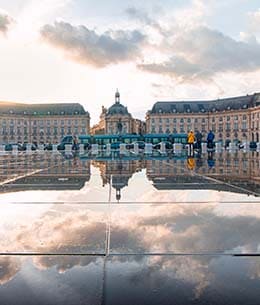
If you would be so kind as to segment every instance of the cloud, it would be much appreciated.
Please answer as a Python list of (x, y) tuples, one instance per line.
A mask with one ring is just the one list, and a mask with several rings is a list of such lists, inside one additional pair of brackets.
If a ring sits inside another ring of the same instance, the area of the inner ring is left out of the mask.
[(258, 33), (260, 33), (260, 9), (256, 10), (258, 11), (248, 13), (249, 23), (249, 27), (251, 31)]
[(102, 34), (98, 34), (95, 30), (90, 30), (86, 27), (82, 25), (78, 26), (74, 26), (69, 23), (58, 21), (54, 25), (46, 24), (41, 30), (41, 35), (45, 41), (54, 46), (61, 49), (71, 58), (81, 63), (88, 64), (97, 67), (103, 67), (112, 64), (134, 60), (138, 58), (141, 54), (141, 45), (145, 42), (145, 37), (139, 30), (127, 31), (120, 30), (114, 31), (108, 31)]
[(192, 30), (185, 31), (175, 35), (167, 47), (167, 51), (175, 55), (169, 55), (168, 59), (162, 62), (156, 63), (144, 63), (137, 66), (141, 69), (150, 72), (167, 75), (178, 78), (204, 79), (209, 78), (220, 72), (235, 72), (239, 73), (255, 71), (260, 68), (260, 45), (255, 42), (254, 44), (236, 40), (218, 31), (204, 27), (198, 27)]
[(160, 23), (156, 21), (148, 15), (148, 13), (135, 7), (130, 7), (126, 9), (126, 13), (131, 19), (136, 20), (144, 24), (153, 28), (158, 31), (162, 34), (164, 31), (164, 30), (160, 24)]
[(5, 34), (8, 30), (13, 21), (13, 20), (8, 14), (1, 10), (0, 11), (0, 34), (1, 32)]

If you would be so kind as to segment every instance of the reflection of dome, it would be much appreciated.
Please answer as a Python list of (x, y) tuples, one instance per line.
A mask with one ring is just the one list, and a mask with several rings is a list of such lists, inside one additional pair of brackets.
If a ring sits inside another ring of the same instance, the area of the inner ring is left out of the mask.
[(117, 102), (115, 103), (108, 109), (107, 114), (110, 115), (118, 115), (116, 114), (125, 115), (129, 115), (129, 113), (127, 109), (127, 107), (126, 107), (121, 104)]

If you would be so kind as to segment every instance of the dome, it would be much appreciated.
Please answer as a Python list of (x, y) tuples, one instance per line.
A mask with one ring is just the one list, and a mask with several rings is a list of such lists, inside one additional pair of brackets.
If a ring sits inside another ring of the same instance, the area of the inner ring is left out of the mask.
[(130, 115), (128, 111), (127, 107), (126, 107), (119, 103), (115, 103), (108, 109), (107, 114), (108, 115), (118, 115), (116, 114), (125, 115)]

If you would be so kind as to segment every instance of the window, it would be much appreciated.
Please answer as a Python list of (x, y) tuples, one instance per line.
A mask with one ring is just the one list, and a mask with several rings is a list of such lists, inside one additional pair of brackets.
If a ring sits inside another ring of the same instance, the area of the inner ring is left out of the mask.
[(230, 123), (226, 123), (226, 131), (230, 131), (231, 129), (231, 124)]

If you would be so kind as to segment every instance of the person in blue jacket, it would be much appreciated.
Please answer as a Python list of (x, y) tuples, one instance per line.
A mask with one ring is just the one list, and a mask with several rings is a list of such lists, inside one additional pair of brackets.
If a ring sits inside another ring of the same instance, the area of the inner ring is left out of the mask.
[(213, 132), (212, 133), (211, 129), (207, 136), (207, 146), (210, 150), (211, 149), (213, 148), (213, 144), (215, 136)]
[(207, 145), (208, 151), (211, 155), (213, 153), (214, 141), (215, 136), (213, 132), (211, 131), (213, 130), (210, 130), (207, 136)]

